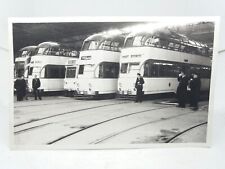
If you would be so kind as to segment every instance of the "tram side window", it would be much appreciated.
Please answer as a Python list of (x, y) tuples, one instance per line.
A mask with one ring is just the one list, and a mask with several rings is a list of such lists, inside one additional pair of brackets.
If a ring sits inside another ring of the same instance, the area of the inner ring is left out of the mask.
[(132, 37), (128, 38), (127, 38), (125, 43), (125, 47), (132, 47), (133, 46), (133, 42), (134, 38)]
[(104, 62), (100, 64), (99, 67), (99, 78), (118, 78), (119, 70), (119, 63), (105, 62)]
[(67, 67), (66, 74), (66, 78), (74, 78), (76, 73), (76, 67)]
[(168, 49), (174, 49), (174, 43), (172, 42), (171, 41), (168, 45)]
[(145, 41), (145, 45), (148, 46), (155, 46), (157, 42), (157, 38), (156, 40), (155, 37), (150, 37)]
[(89, 46), (89, 50), (94, 50), (98, 48), (99, 42), (97, 41), (91, 41)]
[(180, 51), (182, 51), (183, 52), (185, 48), (185, 46), (184, 45), (180, 45)]
[(111, 50), (114, 51), (120, 51), (120, 46), (119, 48), (120, 43), (118, 42), (112, 42), (111, 45)]
[(83, 52), (84, 50), (88, 50), (90, 43), (90, 41), (85, 41), (82, 47)]
[(121, 68), (120, 72), (123, 73), (127, 73), (128, 65), (128, 63), (123, 63), (121, 64)]
[(64, 78), (65, 76), (65, 66), (61, 65), (47, 65), (45, 68), (45, 78)]
[(211, 70), (210, 67), (206, 66), (201, 66), (200, 70), (200, 74), (201, 78), (210, 78), (211, 74)]
[(144, 75), (142, 76), (147, 77), (151, 77), (151, 62), (147, 61), (144, 65)]
[(177, 76), (179, 73), (179, 68), (178, 64), (176, 64), (172, 62), (162, 62), (158, 64), (159, 73), (159, 77), (177, 77)]
[(164, 39), (159, 39), (159, 42), (157, 43), (160, 43), (160, 47), (165, 48), (167, 48), (169, 43), (168, 40)]
[(133, 45), (134, 46), (142, 46), (143, 44), (143, 38), (144, 40), (143, 36), (137, 36), (134, 38)]
[(151, 61), (147, 61), (144, 66), (144, 76), (147, 77), (177, 77), (178, 73), (179, 75), (179, 70), (181, 69), (181, 65), (180, 67), (179, 63), (173, 62), (163, 61), (157, 60), (153, 60)]
[(191, 75), (193, 73), (199, 74), (197, 75), (201, 78), (210, 78), (211, 74), (211, 68), (209, 66), (195, 65), (191, 65), (190, 70)]
[(78, 74), (83, 74), (84, 72), (84, 65), (80, 65), (79, 68)]
[(108, 50), (110, 50), (111, 45), (111, 41), (104, 41), (104, 43), (103, 41), (99, 47), (99, 49)]

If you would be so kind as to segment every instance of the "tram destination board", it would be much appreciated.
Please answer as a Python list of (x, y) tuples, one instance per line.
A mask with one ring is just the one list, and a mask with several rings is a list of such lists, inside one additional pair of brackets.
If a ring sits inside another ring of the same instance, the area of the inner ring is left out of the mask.
[(217, 52), (218, 26), (219, 18), (215, 17), (75, 17), (73, 18), (11, 18), (9, 24), (10, 50), (12, 63), (11, 70), (14, 76), (12, 85), (13, 91), (11, 103), (12, 109), (10, 113), (10, 125), (11, 147), (15, 149), (97, 149), (140, 148), (182, 146), (209, 146), (211, 133), (211, 119), (213, 111), (212, 99), (214, 94), (214, 64)]

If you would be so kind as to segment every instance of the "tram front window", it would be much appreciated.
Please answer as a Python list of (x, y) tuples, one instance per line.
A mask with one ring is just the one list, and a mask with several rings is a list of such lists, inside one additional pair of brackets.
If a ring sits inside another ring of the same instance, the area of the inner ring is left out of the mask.
[(104, 62), (100, 64), (99, 67), (99, 78), (118, 78), (119, 72), (119, 63), (108, 62)]
[(127, 38), (125, 43), (125, 47), (132, 47), (133, 45), (132, 46), (134, 38), (132, 37), (128, 38)]
[(28, 51), (22, 51), (21, 56), (24, 57), (28, 55)]
[(82, 51), (89, 50), (94, 50), (98, 48), (99, 44), (99, 42), (97, 41), (85, 41), (82, 48)]
[(143, 36), (137, 36), (134, 38), (133, 45), (134, 46), (142, 46), (143, 44)]
[(45, 78), (64, 78), (65, 76), (65, 66), (61, 65), (47, 65), (45, 68)]
[(37, 53), (38, 54), (43, 54), (46, 49), (47, 48), (38, 48)]
[(110, 50), (111, 46), (111, 41), (105, 41), (100, 44), (99, 49), (106, 50)]
[(76, 71), (76, 67), (67, 67), (66, 72), (66, 78), (75, 78)]

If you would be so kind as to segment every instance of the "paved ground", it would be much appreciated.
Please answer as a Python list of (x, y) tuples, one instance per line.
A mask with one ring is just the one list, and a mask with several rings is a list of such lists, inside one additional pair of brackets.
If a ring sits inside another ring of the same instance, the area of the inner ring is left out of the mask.
[(41, 145), (45, 144), (52, 145), (68, 146), (70, 145), (105, 144), (109, 145), (126, 144), (167, 143), (165, 142), (181, 143), (204, 143), (206, 140), (206, 135), (208, 112), (208, 102), (204, 101), (200, 102), (200, 110), (194, 111), (188, 107), (186, 108), (177, 108), (173, 103), (171, 104), (169, 99), (148, 100), (141, 103), (134, 103), (133, 101), (112, 99), (106, 100), (76, 100), (73, 98), (57, 96), (51, 97), (43, 97), (43, 100), (36, 101), (31, 98), (28, 100), (20, 102), (15, 101), (14, 108), (14, 143), (17, 145)]

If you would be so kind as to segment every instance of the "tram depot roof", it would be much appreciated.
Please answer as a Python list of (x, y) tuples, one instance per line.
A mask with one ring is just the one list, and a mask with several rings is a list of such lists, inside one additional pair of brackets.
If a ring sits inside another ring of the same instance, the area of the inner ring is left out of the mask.
[[(120, 22), (116, 23), (114, 22), (98, 23), (100, 22), (93, 23), (89, 22), (85, 23), (79, 23), (17, 23), (13, 24), (13, 42), (15, 57), (17, 52), (22, 48), (26, 46), (35, 45), (39, 44), (42, 42), (50, 41), (59, 42), (63, 44), (69, 45), (69, 47), (73, 46), (78, 50), (81, 48), (82, 44), (85, 39), (92, 34), (108, 30), (115, 29), (119, 29), (130, 26), (133, 26), (137, 24), (136, 22)], [(205, 23), (201, 25), (194, 25), (187, 28), (179, 28), (180, 32), (177, 33), (183, 33), (192, 39), (206, 43), (211, 47), (213, 43), (214, 27), (213, 23)]]

